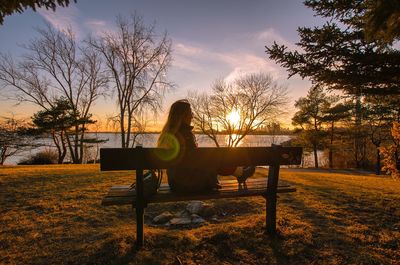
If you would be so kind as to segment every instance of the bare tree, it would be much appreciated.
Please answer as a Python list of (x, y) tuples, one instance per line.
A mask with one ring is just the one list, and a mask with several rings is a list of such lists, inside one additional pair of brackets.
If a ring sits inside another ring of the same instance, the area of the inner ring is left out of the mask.
[(288, 100), (287, 93), (287, 88), (278, 84), (269, 74), (262, 73), (250, 74), (238, 78), (230, 84), (222, 80), (217, 80), (212, 87), (212, 92), (210, 95), (193, 93), (189, 96), (194, 114), (193, 122), (196, 127), (213, 140), (216, 146), (220, 146), (217, 136), (220, 132), (228, 135), (227, 145), (235, 147), (250, 133), (254, 132), (258, 128), (269, 123), (274, 118), (283, 113)]
[(109, 74), (114, 84), (113, 88), (117, 95), (118, 114), (113, 118), (119, 125), (122, 147), (132, 147), (135, 142), (135, 128), (139, 128), (138, 123), (140, 114), (147, 110), (152, 110), (154, 114), (160, 109), (163, 93), (174, 85), (166, 80), (166, 73), (171, 61), (171, 42), (166, 33), (160, 36), (156, 35), (154, 25), (146, 26), (143, 21), (142, 17), (136, 14), (132, 14), (130, 18), (126, 19), (121, 17), (117, 17), (117, 31), (113, 33), (106, 33), (98, 39), (91, 39), (90, 43), (96, 50), (102, 54), (105, 59)]
[(6, 159), (10, 157), (31, 149), (35, 147), (32, 143), (32, 138), (27, 132), (28, 126), (24, 120), (15, 119), (14, 117), (1, 117), (0, 122), (0, 165), (3, 165)]
[(198, 129), (215, 143), (216, 146), (220, 146), (217, 136), (219, 131), (218, 125), (215, 121), (214, 112), (213, 113), (214, 106), (209, 102), (210, 96), (204, 93), (200, 94), (196, 93), (197, 92), (193, 92), (189, 94), (189, 100), (192, 108), (193, 116), (193, 123), (197, 129)]
[(9, 56), (2, 54), (0, 61), (0, 81), (4, 88), (10, 88), (11, 97), (21, 102), (30, 102), (47, 111), (54, 107), (57, 99), (64, 97), (70, 104), (75, 121), (73, 128), (66, 137), (71, 158), (74, 163), (81, 163), (84, 151), (85, 133), (88, 124), (92, 123), (90, 110), (94, 103), (103, 93), (108, 81), (101, 67), (101, 59), (99, 55), (91, 46), (81, 47), (77, 44), (74, 34), (70, 28), (63, 32), (57, 31), (47, 24), (47, 28), (38, 30), (39, 36), (23, 47), (29, 52), (17, 63)]

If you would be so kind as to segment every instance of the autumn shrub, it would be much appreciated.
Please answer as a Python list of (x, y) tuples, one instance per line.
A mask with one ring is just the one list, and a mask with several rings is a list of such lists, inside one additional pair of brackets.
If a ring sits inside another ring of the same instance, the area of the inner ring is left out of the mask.
[(386, 171), (386, 173), (391, 175), (394, 179), (396, 179), (400, 180), (400, 173), (398, 165), (399, 161), (398, 160), (398, 150), (400, 146), (400, 123), (396, 122), (394, 122), (392, 127), (391, 132), (393, 139), (394, 140), (392, 145), (387, 146), (383, 147), (380, 147), (380, 151), (382, 155), (383, 159), (382, 160), (383, 165), (382, 170)]
[(57, 162), (58, 156), (56, 152), (54, 150), (50, 149), (45, 149), (47, 150), (40, 151), (22, 160), (17, 164), (22, 165), (37, 165), (52, 164), (56, 164)]

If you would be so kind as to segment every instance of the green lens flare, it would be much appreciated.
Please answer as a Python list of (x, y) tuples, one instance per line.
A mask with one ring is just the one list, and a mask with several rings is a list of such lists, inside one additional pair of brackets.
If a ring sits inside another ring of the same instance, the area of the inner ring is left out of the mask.
[(161, 140), (161, 141), (165, 147), (165, 148), (158, 149), (156, 155), (162, 160), (166, 161), (170, 161), (176, 158), (178, 155), (180, 151), (180, 145), (178, 140), (173, 134), (167, 133), (165, 134), (164, 134)]

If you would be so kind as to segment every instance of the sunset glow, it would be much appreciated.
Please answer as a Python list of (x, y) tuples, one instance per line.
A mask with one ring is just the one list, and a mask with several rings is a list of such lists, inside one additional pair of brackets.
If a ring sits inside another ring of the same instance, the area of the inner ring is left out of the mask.
[(228, 121), (231, 125), (232, 126), (235, 128), (239, 126), (240, 120), (240, 112), (237, 110), (233, 110), (226, 116), (228, 117), (226, 117)]
[[(41, 7), (35, 12), (28, 8), (24, 13), (6, 16), (5, 23), (0, 29), (2, 42), (0, 52), (13, 55), (17, 61), (27, 52), (22, 46), (38, 36), (37, 28), (46, 28), (46, 23), (56, 30), (65, 30), (70, 27), (80, 43), (89, 36), (96, 37), (102, 36), (106, 32), (117, 32), (115, 21), (117, 16), (128, 17), (135, 12), (143, 17), (146, 22), (155, 22), (156, 33), (167, 32), (172, 41), (172, 63), (165, 77), (176, 85), (173, 92), (166, 91), (159, 117), (147, 123), (146, 131), (160, 131), (165, 120), (168, 108), (176, 100), (187, 97), (189, 91), (209, 92), (212, 83), (217, 77), (229, 82), (244, 74), (263, 72), (269, 73), (291, 87), (293, 99), (304, 95), (311, 82), (297, 76), (287, 79), (286, 71), (266, 56), (264, 47), (272, 45), (275, 40), (285, 44), (294, 49), (297, 38), (296, 28), (300, 25), (320, 23), (300, 1), (264, 1), (230, 1), (224, 0), (215, 2), (191, 1), (179, 1), (171, 3), (167, 1), (111, 1), (98, 0), (95, 5), (90, 1), (79, 1), (71, 3), (68, 7), (59, 7), (55, 11)], [(115, 103), (116, 97), (99, 97), (90, 111), (101, 124), (97, 130), (110, 132), (116, 130), (107, 121), (108, 117), (114, 117), (119, 111)], [(11, 116), (28, 119), (41, 108), (27, 102), (19, 104), (5, 96), (5, 91), (1, 90), (0, 116)], [(296, 14), (296, 19), (288, 20), (281, 14)], [(287, 124), (292, 123), (288, 119)]]
[(0, 0), (0, 264), (271, 264), (400, 264), (400, 0), (220, 0), (216, 1), (158, 0)]

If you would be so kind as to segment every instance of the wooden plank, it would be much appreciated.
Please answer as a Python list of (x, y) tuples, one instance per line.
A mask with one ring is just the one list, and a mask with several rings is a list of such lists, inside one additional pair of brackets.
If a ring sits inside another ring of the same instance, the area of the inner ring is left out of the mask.
[[(218, 191), (201, 194), (181, 194), (183, 195), (172, 193), (158, 193), (147, 202), (150, 203), (173, 202), (177, 201), (204, 200), (226, 198), (246, 197), (253, 196), (268, 196), (266, 189), (257, 189), (245, 190), (231, 189), (233, 190)], [(121, 192), (119, 196), (106, 196), (103, 198), (102, 205), (106, 206), (109, 205), (119, 205), (134, 204), (135, 199), (134, 195), (125, 191), (126, 192)], [(294, 187), (278, 187), (277, 193), (284, 193), (295, 192), (296, 190)]]
[[(267, 186), (267, 179), (265, 178), (251, 178), (246, 181), (247, 187), (248, 189), (259, 188), (266, 188)], [(228, 189), (238, 189), (239, 185), (237, 181), (235, 180), (224, 180), (219, 182), (222, 187), (220, 191)], [(118, 185), (120, 186), (115, 186), (111, 187), (108, 195), (112, 196), (112, 194), (116, 194), (120, 191), (126, 192), (130, 189), (129, 185)], [(169, 185), (164, 183), (160, 186), (159, 193), (162, 192), (171, 192), (170, 189)], [(286, 185), (280, 185), (280, 187), (284, 187)]]
[[(247, 185), (267, 185), (267, 178), (250, 178), (246, 180)], [(234, 179), (232, 180), (221, 180), (219, 181), (220, 185), (225, 186), (235, 185), (237, 186), (238, 185), (238, 181)], [(109, 188), (112, 190), (125, 189), (129, 187), (131, 185), (116, 185)], [(160, 187), (160, 189), (163, 189), (168, 188), (169, 190), (169, 187), (167, 183), (162, 183)], [(283, 186), (285, 185), (281, 185), (279, 186)]]
[(165, 169), (177, 165), (184, 166), (191, 169), (198, 168), (206, 168), (215, 169), (235, 166), (258, 165), (270, 165), (274, 164), (287, 165), (299, 165), (301, 162), (302, 147), (287, 147), (275, 146), (273, 147), (237, 147), (233, 148), (227, 147), (207, 147), (197, 148), (189, 152), (183, 157), (176, 157), (172, 159), (167, 159), (169, 150), (160, 148), (102, 148), (100, 151), (100, 163), (102, 171), (117, 170), (156, 169)]
[[(243, 190), (248, 192), (261, 190), (265, 192), (267, 188), (263, 187), (253, 187), (250, 189), (238, 189), (237, 187), (233, 188), (234, 187), (230, 188), (211, 191), (214, 192), (222, 193), (227, 192), (234, 192), (243, 191)], [(136, 196), (135, 191), (134, 191), (127, 189), (126, 190), (122, 190), (114, 191), (116, 190), (110, 191), (108, 192), (107, 197), (116, 197), (127, 196), (131, 196), (135, 197)], [(172, 196), (176, 194), (174, 193), (173, 193), (169, 190), (166, 190), (162, 191), (158, 191), (157, 195), (156, 196), (170, 195)], [(282, 188), (289, 188), (290, 186), (288, 187), (279, 187)]]

